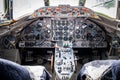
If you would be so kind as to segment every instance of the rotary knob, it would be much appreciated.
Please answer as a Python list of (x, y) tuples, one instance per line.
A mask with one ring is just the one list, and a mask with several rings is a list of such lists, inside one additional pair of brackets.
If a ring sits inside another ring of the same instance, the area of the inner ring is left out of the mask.
[(66, 26), (64, 26), (64, 30), (68, 30), (68, 27)]
[(63, 60), (62, 59), (58, 59), (57, 61), (56, 59), (56, 64), (58, 65), (62, 65), (63, 64)]
[(76, 33), (79, 34), (80, 32), (79, 28), (78, 30), (77, 28)]

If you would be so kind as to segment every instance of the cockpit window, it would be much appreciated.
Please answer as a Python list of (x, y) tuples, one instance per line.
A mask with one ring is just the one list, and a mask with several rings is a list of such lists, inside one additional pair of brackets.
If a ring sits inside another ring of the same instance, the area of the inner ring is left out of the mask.
[(66, 0), (68, 1), (64, 0), (50, 0), (50, 6), (57, 6), (62, 4), (67, 5), (75, 6), (79, 6), (79, 0)]

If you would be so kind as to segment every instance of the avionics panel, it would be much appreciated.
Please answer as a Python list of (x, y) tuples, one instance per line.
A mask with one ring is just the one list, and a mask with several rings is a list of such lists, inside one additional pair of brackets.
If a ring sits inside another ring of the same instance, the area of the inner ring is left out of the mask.
[(25, 27), (21, 32), (21, 39), (19, 43), (19, 47), (24, 48), (22, 47), (29, 48), (54, 48), (55, 43), (59, 41), (68, 41), (72, 42), (73, 48), (106, 48), (107, 46), (106, 35), (103, 29), (102, 30), (102, 26), (95, 23), (90, 20), (90, 17), (98, 19), (96, 18), (98, 18), (96, 14), (92, 11), (86, 8), (81, 6), (79, 7), (72, 6), (66, 5), (59, 5), (61, 6), (48, 7), (44, 7), (37, 10), (33, 13), (34, 14), (27, 19), (31, 19), (34, 18), (39, 17), (39, 18), (30, 24)]
[(33, 48), (31, 47), (38, 48), (53, 48), (55, 43), (55, 42), (60, 41), (69, 41), (73, 43), (73, 48), (91, 48), (93, 47), (98, 48), (102, 48), (107, 47), (107, 43), (105, 38), (106, 38), (105, 32), (102, 30), (101, 26), (100, 26), (84, 17), (80, 17), (82, 18), (43, 18), (42, 20), (38, 19), (38, 20), (25, 27), (21, 33), (21, 41), (19, 43), (19, 47), (24, 47)]

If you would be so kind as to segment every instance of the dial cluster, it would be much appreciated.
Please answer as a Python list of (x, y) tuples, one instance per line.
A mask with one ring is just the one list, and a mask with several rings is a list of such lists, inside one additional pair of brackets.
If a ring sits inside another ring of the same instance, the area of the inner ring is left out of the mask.
[(54, 20), (52, 21), (53, 25), (52, 24), (53, 28), (53, 40), (58, 41), (60, 40), (65, 41), (72, 41), (73, 39), (74, 25), (74, 21), (65, 19), (60, 19), (62, 20)]
[(26, 26), (21, 33), (21, 40), (19, 44), (20, 47), (31, 47), (44, 48), (45, 47), (49, 48), (53, 48), (55, 44), (55, 42), (62, 41), (62, 42), (67, 41), (72, 42), (73, 44), (73, 48), (89, 48), (93, 47), (102, 48), (107, 46), (107, 42), (105, 40), (105, 33), (100, 26), (84, 17), (80, 17), (82, 18), (42, 18), (41, 20), (39, 19), (35, 21), (29, 25)]

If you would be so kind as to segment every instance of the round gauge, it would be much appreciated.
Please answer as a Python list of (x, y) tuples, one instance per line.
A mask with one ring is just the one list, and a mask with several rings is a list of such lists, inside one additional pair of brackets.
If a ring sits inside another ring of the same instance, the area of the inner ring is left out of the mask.
[(76, 38), (79, 39), (80, 37), (80, 35), (76, 35)]
[(59, 36), (63, 36), (63, 35), (62, 31), (59, 31), (54, 33), (56, 34), (54, 35)]
[(64, 32), (64, 36), (68, 36), (69, 33), (68, 32)]
[(76, 31), (76, 34), (79, 34), (80, 32), (80, 30), (78, 28)]
[(51, 34), (51, 30), (48, 29), (46, 32), (49, 34), (50, 32)]
[(52, 28), (55, 30), (59, 29), (59, 26), (57, 25)]
[(2, 40), (2, 45), (3, 43), (4, 48), (8, 49), (15, 48), (16, 44), (15, 46), (16, 37), (12, 35), (6, 35), (8, 36), (4, 36)]
[(68, 30), (68, 27), (66, 26), (64, 26), (64, 30)]
[(69, 38), (70, 41), (74, 39), (73, 38), (71, 35)]
[(40, 32), (42, 28), (43, 27), (36, 26), (34, 30), (35, 31), (36, 31)]
[(63, 36), (63, 34), (60, 30), (59, 35), (59, 36)]
[(46, 24), (47, 28), (51, 28), (51, 25), (47, 24), (47, 26)]
[[(35, 35), (31, 33), (27, 35), (26, 34), (27, 38), (26, 38), (27, 40), (34, 40), (35, 39)], [(28, 38), (28, 39), (27, 38)]]
[(34, 29), (30, 26), (27, 26), (23, 31), (21, 34), (22, 34), (21, 37), (21, 39), (26, 40), (30, 39), (29, 38), (29, 35), (32, 34), (34, 34), (33, 31), (34, 33)]
[(66, 37), (64, 37), (64, 40), (67, 41), (69, 39)]
[(70, 33), (69, 31), (69, 35), (73, 35), (73, 34), (72, 30)]
[(69, 30), (72, 30), (70, 31), (74, 30), (74, 26), (69, 26)]
[(59, 26), (59, 30), (63, 30), (63, 26)]
[(89, 24), (88, 27), (93, 28), (95, 26), (93, 24)]
[(59, 36), (59, 40), (62, 40), (64, 38), (60, 37)]
[(41, 35), (45, 36), (45, 38), (50, 38), (50, 32), (52, 32), (48, 29), (44, 29), (46, 30), (41, 30), (44, 32), (40, 34), (43, 34)]
[(54, 40), (58, 40), (58, 37), (53, 37)]
[(76, 29), (79, 29), (79, 26), (76, 26)]
[(94, 41), (98, 41), (102, 39), (103, 38), (101, 33), (101, 36), (100, 34), (96, 34), (93, 38)]
[(87, 33), (87, 40), (92, 41), (93, 41), (94, 36), (91, 35), (91, 33)]
[(69, 25), (72, 26), (74, 25), (74, 22), (73, 21), (69, 21)]
[(41, 28), (42, 28), (43, 24), (42, 26), (42, 23), (38, 22), (40, 23), (37, 23), (37, 26)]
[(50, 35), (47, 35), (44, 37), (49, 38), (50, 38)]
[(54, 35), (58, 36), (59, 34), (59, 32), (55, 32)]

